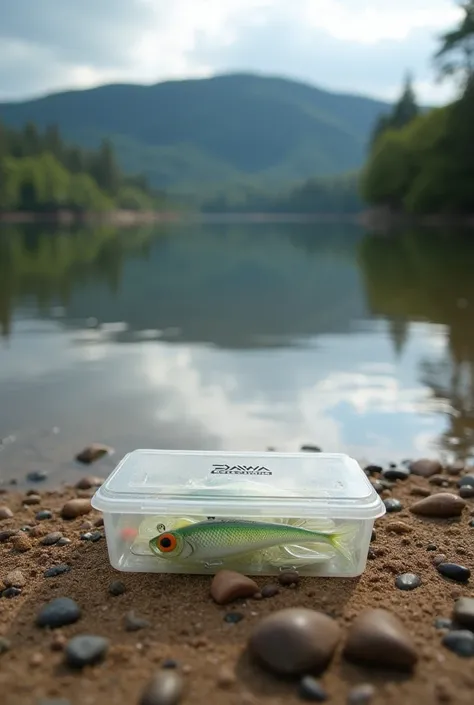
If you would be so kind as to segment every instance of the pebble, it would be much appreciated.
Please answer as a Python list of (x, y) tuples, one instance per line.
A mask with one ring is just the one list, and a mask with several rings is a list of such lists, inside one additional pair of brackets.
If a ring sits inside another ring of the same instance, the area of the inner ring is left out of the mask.
[(52, 519), (53, 515), (51, 511), (47, 510), (40, 510), (35, 516), (35, 520), (39, 521), (48, 520)]
[(258, 585), (250, 578), (237, 572), (229, 570), (220, 570), (215, 575), (212, 581), (210, 590), (211, 596), (217, 604), (226, 604), (240, 598), (244, 598), (251, 597), (259, 591)]
[(138, 705), (177, 705), (183, 697), (184, 691), (184, 681), (180, 673), (174, 670), (161, 670), (146, 685), (138, 701)]
[(224, 621), (228, 623), (235, 624), (243, 620), (244, 619), (244, 615), (242, 613), (238, 612), (229, 612), (231, 613), (227, 613), (224, 617)]
[(92, 509), (90, 499), (82, 498), (84, 499), (78, 498), (67, 501), (62, 507), (61, 514), (62, 518), (67, 519), (73, 519), (78, 517), (89, 513)]
[(452, 620), (448, 618), (438, 618), (434, 621), (434, 625), (436, 629), (443, 630), (448, 629), (448, 630), (452, 628)]
[(51, 649), (54, 651), (62, 651), (64, 648), (67, 642), (67, 640), (64, 634), (58, 632), (54, 634), (54, 635), (51, 642)]
[(381, 494), (385, 488), (383, 484), (378, 480), (373, 480), (371, 483), (375, 491), (379, 494)]
[(474, 633), (468, 630), (453, 630), (444, 635), (442, 640), (442, 644), (451, 651), (462, 657), (474, 657)]
[(93, 443), (85, 448), (79, 453), (76, 456), (76, 460), (84, 464), (90, 464), (96, 461), (106, 455), (112, 452), (111, 448), (105, 445), (97, 443)]
[(314, 452), (318, 453), (322, 451), (321, 447), (311, 444), (305, 444), (300, 447), (300, 452)]
[(467, 503), (457, 495), (449, 493), (438, 493), (419, 501), (410, 507), (410, 511), (416, 515), (438, 518), (447, 518), (460, 516)]
[(5, 530), (0, 532), (0, 543), (6, 542), (7, 541), (18, 533), (18, 531), (16, 530)]
[(249, 649), (258, 662), (274, 673), (284, 675), (305, 675), (322, 671), (330, 661), (340, 638), (340, 629), (336, 621), (324, 614), (306, 608), (288, 608), (271, 614), (263, 619), (254, 629), (249, 640)]
[(458, 582), (464, 583), (468, 581), (471, 575), (471, 571), (466, 567), (462, 566), (458, 564), (450, 563), (440, 563), (437, 567), (438, 572), (445, 577), (449, 578)]
[(406, 573), (404, 574), (398, 575), (395, 581), (395, 584), (398, 589), (405, 591), (409, 591), (415, 589), (421, 585), (421, 580), (419, 576), (415, 574), (411, 573)]
[(347, 701), (348, 705), (368, 705), (372, 700), (375, 696), (376, 691), (374, 686), (369, 683), (363, 683), (353, 687), (349, 692)]
[(72, 567), (67, 564), (59, 564), (61, 565), (54, 566), (46, 570), (43, 575), (47, 578), (56, 577), (62, 574), (69, 572)]
[(22, 504), (29, 506), (40, 504), (42, 498), (38, 495), (30, 495), (26, 497), (22, 500)]
[(104, 526), (104, 521), (103, 517), (99, 517), (93, 522), (93, 526), (98, 528)]
[(23, 573), (18, 569), (16, 569), (7, 574), (7, 575), (3, 580), (6, 587), (21, 587), (19, 588), (26, 586), (27, 580)]
[(410, 470), (408, 466), (398, 465), (400, 466), (390, 467), (383, 470), (382, 475), (383, 478), (389, 480), (406, 480), (411, 475)]
[(32, 667), (37, 667), (43, 664), (44, 658), (43, 654), (39, 652), (35, 652), (31, 657), (29, 662)]
[(0, 655), (4, 654), (5, 653), (11, 649), (11, 642), (7, 638), (0, 636)]
[(142, 629), (150, 627), (151, 623), (147, 619), (137, 616), (134, 611), (129, 611), (124, 618), (124, 626), (126, 631), (131, 632), (138, 631)]
[(56, 544), (56, 545), (61, 547), (67, 545), (68, 545), (72, 542), (71, 541), (69, 538), (63, 537), (61, 538), (60, 538)]
[(88, 532), (80, 536), (81, 540), (89, 541), (92, 542), (96, 542), (102, 538), (103, 538), (103, 536), (101, 532), (97, 531), (95, 532)]
[(235, 676), (233, 672), (229, 667), (223, 666), (219, 671), (217, 675), (216, 682), (219, 687), (223, 689), (227, 689), (231, 687), (235, 684), (236, 680)]
[(438, 550), (438, 546), (435, 544), (431, 543), (427, 545), (426, 550), (429, 551), (436, 551)]
[(162, 662), (161, 667), (165, 669), (173, 669), (177, 668), (179, 664), (176, 660), (168, 658), (169, 659), (166, 659)]
[(455, 601), (453, 612), (453, 620), (461, 626), (474, 631), (474, 598), (462, 597)]
[(293, 570), (294, 571), (284, 571), (280, 574), (278, 578), (280, 585), (284, 586), (297, 585), (300, 581), (300, 576), (298, 572)]
[(403, 507), (402, 503), (397, 499), (393, 498), (391, 498), (383, 500), (385, 506), (388, 513), (397, 512), (402, 511)]
[(72, 638), (66, 645), (64, 652), (67, 665), (73, 668), (82, 668), (89, 665), (94, 665), (100, 662), (104, 659), (109, 647), (109, 640), (101, 636), (89, 635), (80, 635)]
[(410, 491), (410, 495), (415, 496), (427, 497), (430, 496), (431, 492), (428, 488), (414, 486)]
[(418, 653), (414, 643), (403, 625), (395, 615), (385, 609), (369, 609), (358, 616), (351, 625), (344, 650), (344, 654), (348, 660), (359, 662), (375, 667), (403, 669), (411, 669), (418, 660)]
[(410, 463), (409, 467), (412, 474), (424, 477), (430, 477), (434, 475), (442, 473), (443, 467), (440, 462), (436, 460), (424, 459), (420, 459), (420, 460)]
[(4, 592), (1, 592), (1, 597), (6, 598), (12, 598), (16, 597), (20, 595), (22, 591), (21, 588), (13, 587), (9, 587), (6, 589), (2, 591)]
[(118, 596), (124, 594), (126, 591), (126, 587), (125, 585), (122, 581), (118, 580), (117, 580), (110, 582), (108, 590), (110, 594), (114, 596)]
[(14, 549), (19, 552), (26, 552), (32, 549), (32, 541), (23, 533), (21, 533), (16, 535), (11, 538), (11, 542)]
[(437, 555), (433, 556), (432, 563), (436, 566), (442, 563), (445, 563), (448, 557), (444, 554), (435, 554)]
[(45, 471), (34, 471), (27, 474), (27, 481), (32, 482), (41, 482), (47, 479), (48, 475), (49, 474)]
[(391, 521), (386, 524), (386, 531), (393, 533), (400, 534), (405, 534), (409, 533), (413, 531), (412, 527), (404, 522), (400, 521)]
[(53, 629), (68, 625), (77, 622), (81, 616), (81, 609), (75, 601), (67, 597), (59, 597), (52, 600), (42, 607), (37, 615), (36, 622), (37, 626), (42, 627), (48, 627)]
[(470, 485), (464, 485), (459, 488), (459, 496), (464, 499), (470, 499), (474, 497), (474, 486)]
[(6, 506), (2, 505), (4, 506), (0, 506), (0, 521), (12, 518), (14, 515), (10, 508)]
[(49, 546), (53, 545), (59, 542), (63, 537), (61, 532), (53, 532), (48, 534), (39, 542), (43, 545), (48, 546)]
[(76, 483), (75, 488), (81, 490), (87, 490), (92, 488), (97, 487), (103, 484), (103, 480), (100, 478), (92, 476), (85, 476)]
[(323, 702), (329, 698), (327, 692), (319, 681), (312, 676), (303, 676), (299, 684), (298, 693), (300, 698), (307, 701), (318, 702)]
[(447, 466), (446, 470), (447, 474), (452, 475), (450, 476), (455, 476), (459, 475), (464, 471), (465, 465), (463, 461), (455, 461), (455, 462), (448, 466)]
[(261, 593), (262, 598), (269, 598), (273, 597), (279, 593), (279, 586), (275, 584), (270, 584), (266, 585), (262, 588)]
[(474, 488), (474, 475), (466, 475), (459, 479), (457, 483), (458, 487), (469, 486), (473, 486)]

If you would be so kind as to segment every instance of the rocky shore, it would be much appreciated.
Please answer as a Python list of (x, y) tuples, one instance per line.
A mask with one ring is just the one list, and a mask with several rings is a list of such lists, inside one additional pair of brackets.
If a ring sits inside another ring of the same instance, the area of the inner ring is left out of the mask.
[(474, 690), (474, 593), (470, 571), (474, 569), (474, 471), (458, 463), (445, 468), (433, 460), (383, 468), (371, 465), (365, 470), (386, 503), (387, 514), (376, 522), (366, 571), (358, 580), (300, 578), (297, 573), (282, 574), (279, 578), (251, 578), (223, 571), (215, 577), (117, 573), (109, 566), (101, 516), (89, 506), (98, 478), (80, 477), (76, 485), (52, 491), (0, 489), (0, 699), (1, 705), (176, 705), (180, 703), (224, 705), (285, 704), (307, 701), (355, 705), (372, 704), (471, 703)]

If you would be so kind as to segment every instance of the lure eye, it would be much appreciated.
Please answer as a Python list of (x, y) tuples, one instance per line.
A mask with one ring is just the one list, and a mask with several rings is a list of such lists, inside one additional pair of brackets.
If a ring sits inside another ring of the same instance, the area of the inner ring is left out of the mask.
[(160, 536), (157, 541), (158, 547), (160, 551), (165, 553), (173, 551), (177, 545), (177, 539), (173, 534), (169, 533), (165, 533)]

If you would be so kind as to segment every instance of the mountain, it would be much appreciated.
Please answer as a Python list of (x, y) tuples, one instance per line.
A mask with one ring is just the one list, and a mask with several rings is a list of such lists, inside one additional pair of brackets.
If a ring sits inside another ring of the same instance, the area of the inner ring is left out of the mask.
[(357, 169), (363, 163), (368, 136), (377, 117), (389, 107), (385, 103), (360, 96), (333, 93), (287, 79), (245, 74), (232, 74), (197, 80), (169, 81), (150, 86), (117, 84), (86, 90), (67, 91), (24, 102), (0, 103), (0, 120), (16, 128), (31, 120), (41, 127), (58, 123), (66, 139), (84, 146), (96, 146), (105, 135), (113, 140), (123, 167), (128, 171), (146, 173), (154, 185), (173, 191), (191, 190), (208, 185), (255, 181), (275, 185), (319, 175), (333, 175)]

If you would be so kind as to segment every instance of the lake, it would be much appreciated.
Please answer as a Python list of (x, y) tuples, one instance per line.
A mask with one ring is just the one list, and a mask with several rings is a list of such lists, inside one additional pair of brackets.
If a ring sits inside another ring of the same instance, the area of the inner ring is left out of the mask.
[(139, 447), (201, 449), (298, 450), (302, 444), (313, 443), (328, 451), (346, 451), (362, 461), (385, 462), (425, 455), (470, 456), (474, 439), (474, 237), (442, 231), (406, 232), (393, 237), (368, 233), (354, 224), (209, 224), (201, 223), (120, 229), (105, 226), (67, 230), (44, 225), (1, 226), (0, 235), (0, 478), (22, 482), (30, 470), (47, 470), (51, 484), (81, 476), (73, 456), (91, 441), (104, 442), (117, 452), (93, 468), (104, 475), (127, 450)]

